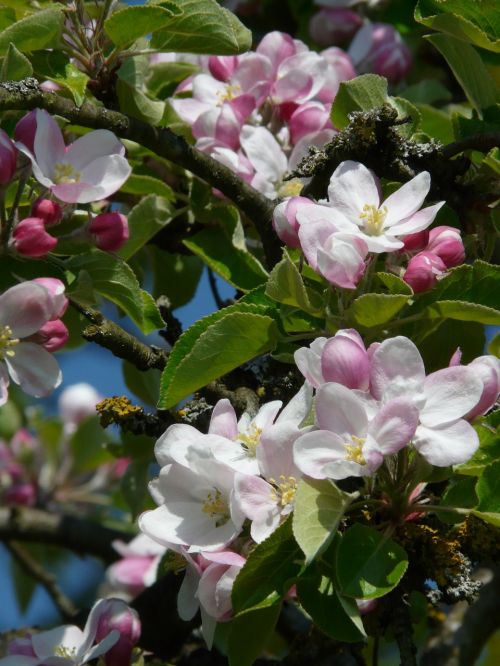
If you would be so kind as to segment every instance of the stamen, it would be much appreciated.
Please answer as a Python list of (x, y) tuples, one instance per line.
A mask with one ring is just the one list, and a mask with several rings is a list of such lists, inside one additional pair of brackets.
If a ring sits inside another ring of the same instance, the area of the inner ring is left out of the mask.
[(216, 95), (219, 101), (219, 105), (221, 105), (227, 101), (231, 101), (241, 95), (242, 90), (240, 85), (236, 83), (227, 85), (225, 89), (217, 91)]
[(228, 505), (220, 490), (215, 488), (213, 493), (209, 492), (205, 501), (202, 506), (202, 511), (207, 514), (212, 518), (216, 518), (215, 523), (215, 527), (220, 527), (226, 524), (230, 518), (230, 514)]
[(354, 462), (360, 465), (366, 465), (366, 461), (364, 457), (362, 449), (365, 442), (365, 438), (361, 438), (353, 435), (351, 435), (351, 440), (354, 444), (348, 443), (343, 444), (347, 453), (346, 460)]
[(260, 442), (260, 437), (263, 430), (253, 424), (248, 429), (246, 433), (238, 433), (237, 437), (235, 438), (237, 442), (240, 442), (246, 453), (248, 457), (252, 458), (256, 458), (256, 449)]
[(295, 477), (291, 476), (280, 475), (278, 482), (274, 478), (270, 478), (269, 481), (272, 485), (271, 496), (272, 500), (280, 504), (282, 508), (286, 507), (293, 504), (295, 497), (298, 485), (297, 479)]
[(12, 337), (13, 333), (10, 326), (7, 325), (0, 328), (0, 359), (4, 359), (6, 356), (11, 357), (15, 356), (15, 351), (10, 348), (16, 345), (20, 342), (20, 339)]
[(56, 184), (72, 183), (76, 183), (80, 181), (81, 175), (71, 164), (65, 163), (56, 163), (54, 166), (53, 179)]
[(294, 179), (284, 182), (277, 188), (278, 195), (282, 198), (290, 197), (294, 196), (298, 196), (302, 190), (304, 184), (298, 178), (294, 178)]
[(76, 648), (74, 647), (71, 648), (63, 646), (57, 646), (54, 651), (54, 656), (59, 657), (61, 657), (72, 660), (76, 655)]
[(368, 235), (377, 236), (382, 234), (385, 220), (387, 216), (388, 210), (386, 206), (379, 208), (372, 204), (365, 204), (363, 207), (363, 211), (359, 216), (362, 221), (363, 219), (364, 226), (364, 230)]

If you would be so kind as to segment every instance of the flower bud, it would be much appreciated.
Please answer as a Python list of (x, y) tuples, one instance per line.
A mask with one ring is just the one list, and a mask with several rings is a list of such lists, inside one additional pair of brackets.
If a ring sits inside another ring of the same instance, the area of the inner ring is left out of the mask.
[(409, 261), (407, 269), (402, 279), (413, 288), (413, 292), (418, 293), (431, 289), (435, 284), (439, 275), (446, 271), (446, 266), (438, 256), (430, 252), (425, 251), (416, 255)]
[(58, 84), (54, 82), (49, 80), (46, 80), (41, 83), (39, 87), (45, 92), (57, 92), (63, 89), (62, 88), (62, 87), (58, 85)]
[(208, 60), (208, 67), (211, 74), (217, 80), (225, 82), (232, 76), (239, 63), (240, 59), (238, 56), (210, 56)]
[(370, 365), (367, 352), (358, 333), (349, 329), (345, 331), (339, 331), (334, 337), (329, 339), (324, 346), (321, 358), (321, 368), (325, 382), (334, 382), (339, 383), (351, 389), (368, 390)]
[(10, 182), (14, 175), (16, 169), (17, 151), (9, 136), (4, 131), (0, 129), (0, 185), (4, 185)]
[(429, 235), (429, 243), (426, 249), (439, 257), (449, 269), (464, 262), (465, 256), (465, 251), (459, 230), (453, 227), (445, 226), (439, 226), (430, 230)]
[(33, 281), (46, 289), (52, 297), (54, 302), (54, 313), (51, 319), (54, 320), (61, 318), (65, 313), (68, 307), (69, 303), (68, 299), (65, 295), (65, 286), (63, 282), (56, 278), (45, 278), (35, 278)]
[(23, 637), (19, 636), (10, 641), (7, 648), (7, 654), (10, 655), (22, 656), (35, 657), (37, 656), (33, 649), (32, 642), (30, 633), (29, 635)]
[(411, 53), (398, 32), (390, 24), (376, 23), (366, 23), (356, 34), (349, 48), (349, 52), (359, 72), (372, 72), (388, 78), (391, 82), (396, 83), (406, 76), (412, 64)]
[(457, 347), (457, 348), (451, 357), (449, 363), (449, 367), (453, 367), (458, 366), (461, 364), (462, 352), (460, 347)]
[(88, 227), (88, 231), (94, 238), (96, 246), (102, 250), (112, 252), (119, 250), (129, 238), (129, 232), (127, 218), (122, 214), (114, 212), (97, 215), (90, 223)]
[(300, 248), (300, 243), (298, 235), (299, 224), (296, 218), (298, 205), (308, 205), (312, 204), (312, 200), (300, 196), (296, 196), (288, 199), (280, 203), (275, 209), (273, 215), (273, 226), (276, 233), (282, 242), (289, 247), (294, 248)]
[(372, 68), (373, 72), (385, 77), (392, 83), (397, 83), (406, 77), (410, 70), (412, 65), (412, 58), (411, 51), (401, 38), (396, 42), (382, 45), (375, 54)]
[(47, 233), (42, 219), (35, 217), (22, 219), (16, 226), (12, 235), (12, 243), (18, 253), (24, 256), (29, 257), (36, 258), (44, 256), (55, 248), (57, 244), (57, 239)]
[(46, 226), (52, 226), (58, 224), (62, 218), (62, 208), (58, 203), (47, 199), (40, 198), (34, 202), (31, 212), (33, 217), (41, 218)]
[(464, 418), (471, 420), (480, 415), (487, 413), (495, 404), (498, 398), (500, 391), (500, 362), (496, 357), (489, 355), (485, 355), (475, 359), (467, 366), (475, 371), (483, 383), (483, 390), (480, 398), (477, 404)]
[(78, 383), (69, 386), (63, 390), (59, 398), (58, 407), (61, 417), (65, 423), (70, 424), (77, 425), (88, 417), (96, 414), (95, 406), (103, 398), (91, 384), (83, 383)]
[(23, 143), (33, 154), (34, 150), (34, 142), (37, 125), (36, 114), (36, 108), (24, 116), (16, 125), (14, 131), (14, 136), (17, 141)]
[(7, 490), (5, 492), (2, 497), (2, 502), (11, 506), (35, 506), (37, 495), (36, 487), (30, 483), (20, 483), (14, 485)]
[(309, 23), (309, 32), (313, 40), (320, 46), (328, 46), (344, 42), (350, 40), (363, 23), (361, 17), (353, 11), (345, 8), (323, 8), (313, 15)]
[(429, 230), (424, 230), (406, 236), (402, 239), (404, 243), (404, 247), (399, 251), (404, 252), (409, 252), (411, 253), (423, 251), (424, 249), (428, 249), (427, 246), (429, 238)]
[(300, 139), (309, 134), (318, 132), (327, 127), (332, 127), (329, 112), (323, 104), (316, 102), (306, 102), (295, 110), (288, 121), (292, 143), (296, 144)]
[(109, 598), (104, 601), (97, 625), (96, 635), (95, 639), (97, 643), (107, 637), (111, 631), (118, 630), (120, 635), (118, 640), (106, 653), (103, 657), (106, 666), (124, 666), (130, 663), (131, 656), (133, 648), (140, 638), (141, 630), (141, 625), (138, 614), (135, 610), (131, 608), (121, 599)]
[(40, 328), (38, 332), (31, 336), (30, 336), (29, 340), (41, 345), (48, 351), (52, 353), (59, 350), (65, 345), (69, 338), (69, 331), (63, 322), (59, 319), (49, 321)]

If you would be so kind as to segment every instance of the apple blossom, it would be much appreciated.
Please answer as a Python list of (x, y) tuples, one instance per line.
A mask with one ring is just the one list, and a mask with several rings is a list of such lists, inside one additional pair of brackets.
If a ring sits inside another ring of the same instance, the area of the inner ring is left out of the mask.
[(296, 217), (297, 210), (299, 204), (307, 205), (313, 203), (311, 200), (300, 196), (295, 196), (285, 200), (276, 206), (273, 213), (273, 227), (280, 240), (284, 242), (288, 247), (295, 248), (300, 248), (300, 242), (298, 234), (299, 224)]
[(404, 244), (403, 248), (399, 251), (410, 253), (424, 251), (422, 250), (427, 249), (429, 238), (429, 230), (427, 229), (422, 231), (407, 235), (402, 239)]
[(389, 24), (368, 22), (357, 32), (349, 48), (349, 53), (359, 73), (371, 72), (384, 76), (392, 82), (396, 83), (406, 76), (411, 67), (412, 62), (411, 53), (398, 32)]
[(129, 238), (129, 233), (128, 222), (126, 216), (117, 212), (101, 213), (91, 220), (87, 228), (97, 247), (102, 250), (110, 252), (116, 252), (126, 243)]
[(14, 382), (20, 385), (21, 389), (30, 395), (37, 397), (46, 396), (62, 382), (61, 370), (52, 355), (39, 344), (29, 341), (28, 338), (39, 331), (53, 317), (56, 306), (53, 298), (47, 289), (32, 281), (15, 285), (0, 295), (0, 404), (5, 404), (8, 396), (9, 375)]
[(429, 241), (426, 250), (438, 256), (443, 262), (447, 268), (451, 268), (463, 263), (465, 256), (465, 250), (459, 229), (447, 226), (439, 226), (430, 230), (429, 235)]
[(106, 569), (106, 580), (114, 595), (118, 595), (126, 599), (131, 599), (155, 582), (156, 578), (158, 565), (167, 548), (150, 538), (145, 534), (141, 533), (128, 543), (117, 540), (113, 542), (113, 548), (123, 557)]
[(58, 240), (46, 231), (44, 222), (41, 218), (33, 217), (22, 219), (18, 222), (13, 231), (11, 244), (20, 255), (33, 258), (38, 258), (43, 257), (50, 252), (57, 246)]
[(63, 322), (59, 319), (53, 319), (44, 324), (39, 330), (28, 339), (31, 341), (41, 345), (48, 351), (52, 353), (62, 348), (67, 342), (69, 338), (69, 331)]
[(17, 154), (16, 148), (10, 138), (5, 131), (0, 129), (0, 185), (6, 185), (11, 181), (15, 173), (16, 168)]
[(21, 143), (33, 153), (36, 129), (37, 127), (36, 110), (34, 109), (22, 117), (15, 126), (14, 133), (14, 137), (17, 142)]
[(433, 288), (437, 281), (438, 277), (442, 275), (446, 270), (446, 266), (439, 256), (430, 251), (423, 251), (411, 258), (402, 279), (413, 288), (414, 293), (419, 293)]
[(98, 130), (90, 132), (79, 138), (66, 148), (62, 132), (54, 119), (44, 110), (36, 109), (36, 129), (32, 148), (20, 141), (16, 145), (31, 161), (34, 177), (44, 186), (50, 189), (53, 195), (67, 203), (87, 203), (103, 199), (115, 193), (129, 177), (131, 169), (124, 155), (125, 149), (122, 143), (109, 130)]
[(500, 360), (492, 355), (485, 355), (475, 359), (467, 366), (475, 371), (483, 385), (483, 389), (479, 401), (464, 417), (468, 420), (472, 420), (476, 417), (487, 413), (497, 402), (500, 391)]
[(296, 143), (304, 136), (318, 132), (323, 129), (332, 128), (329, 111), (323, 103), (315, 101), (311, 101), (299, 106), (292, 114), (288, 123), (290, 132), (290, 136), (292, 143)]
[(31, 212), (33, 217), (41, 218), (46, 226), (52, 226), (57, 224), (61, 221), (63, 213), (60, 205), (56, 202), (49, 199), (40, 198), (36, 200), (32, 206)]
[(108, 649), (103, 657), (106, 666), (124, 666), (130, 663), (133, 648), (140, 638), (141, 630), (141, 623), (137, 611), (129, 607), (123, 600), (114, 598), (109, 598), (104, 600), (100, 608), (100, 614), (97, 625), (95, 640), (98, 642), (105, 639), (111, 632), (115, 630), (119, 632), (119, 637), (115, 644)]
[(312, 16), (309, 23), (309, 32), (313, 40), (320, 46), (328, 46), (342, 42), (351, 39), (359, 28), (363, 25), (363, 21), (359, 14), (351, 10), (344, 8), (323, 8)]
[(340, 384), (326, 383), (318, 389), (316, 400), (316, 419), (318, 430), (301, 435), (296, 441), (294, 447), (294, 459), (297, 466), (303, 473), (317, 479), (327, 478), (342, 479), (351, 476), (371, 476), (382, 463), (385, 456), (395, 453), (410, 443), (418, 424), (418, 410), (410, 398), (393, 398), (376, 411), (376, 415), (372, 418), (369, 410), (363, 400), (351, 390)]
[(69, 301), (65, 294), (65, 286), (63, 282), (56, 278), (42, 278), (35, 278), (33, 282), (40, 285), (46, 289), (52, 297), (54, 304), (54, 313), (52, 319), (57, 319), (62, 317), (65, 313), (69, 305)]
[(96, 404), (102, 400), (102, 397), (94, 387), (87, 383), (84, 382), (66, 386), (59, 396), (58, 405), (59, 413), (64, 423), (65, 432), (70, 434), (75, 431), (78, 425), (87, 418), (96, 414)]

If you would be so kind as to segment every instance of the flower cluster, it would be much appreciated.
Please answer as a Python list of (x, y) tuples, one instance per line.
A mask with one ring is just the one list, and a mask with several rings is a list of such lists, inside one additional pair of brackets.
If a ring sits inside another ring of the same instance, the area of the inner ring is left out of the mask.
[[(329, 339), (321, 338), (296, 352), (295, 362), (307, 381), (285, 408), (279, 400), (264, 404), (254, 417), (245, 412), (238, 421), (229, 400), (220, 400), (214, 408), (206, 435), (188, 424), (174, 424), (156, 442), (155, 454), (161, 470), (149, 488), (158, 507), (141, 515), (139, 527), (145, 535), (172, 551), (176, 569), (187, 569), (178, 602), (180, 616), (189, 620), (200, 606), (205, 638), (210, 644), (215, 624), (231, 617), (231, 586), (253, 542), (263, 542), (294, 509), (296, 492), (301, 476), (338, 480), (352, 476), (371, 477), (398, 452), (406, 448), (410, 456), (422, 455), (431, 465), (444, 466), (466, 462), (478, 448), (478, 438), (469, 421), (493, 407), (500, 390), (500, 363), (493, 357), (481, 357), (467, 366), (460, 366), (458, 352), (448, 368), (427, 375), (419, 351), (407, 337), (394, 337), (366, 348), (358, 332), (347, 328)], [(142, 564), (140, 583), (144, 584), (146, 562)], [(153, 566), (152, 550), (146, 567)], [(314, 426), (311, 418), (314, 391)], [(248, 524), (251, 541), (246, 537)]]
[(354, 289), (365, 272), (368, 254), (392, 253), (388, 265), (397, 272), (395, 251), (413, 252), (419, 245), (425, 249), (410, 260), (404, 279), (418, 292), (432, 287), (438, 275), (463, 261), (464, 253), (459, 231), (450, 227), (440, 227), (427, 231), (444, 202), (421, 208), (430, 188), (429, 172), (422, 172), (394, 192), (382, 202), (380, 183), (377, 177), (360, 162), (346, 161), (340, 164), (331, 176), (328, 191), (328, 201), (317, 203), (300, 196), (288, 198), (275, 208), (273, 222), (277, 234), (289, 247), (301, 249), (311, 268), (338, 287)]
[(204, 71), (189, 78), (180, 84), (171, 103), (180, 118), (190, 125), (198, 147), (237, 172), (239, 176), (270, 198), (289, 196), (300, 191), (301, 181), (284, 181), (285, 174), (299, 163), (310, 145), (322, 146), (333, 136), (334, 130), (329, 117), (329, 110), (341, 81), (355, 77), (355, 71), (348, 54), (336, 47), (317, 53), (308, 49), (304, 43), (280, 32), (271, 32), (262, 39), (255, 51), (239, 56), (211, 56), (201, 61)]

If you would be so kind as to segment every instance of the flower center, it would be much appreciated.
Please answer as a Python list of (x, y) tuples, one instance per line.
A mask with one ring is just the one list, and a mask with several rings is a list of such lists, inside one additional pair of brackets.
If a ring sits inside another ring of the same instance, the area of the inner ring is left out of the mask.
[(378, 236), (382, 234), (385, 220), (388, 212), (386, 205), (379, 208), (371, 204), (365, 204), (363, 207), (363, 211), (358, 217), (363, 220), (364, 230), (369, 236)]
[(60, 645), (55, 648), (54, 652), (54, 656), (58, 657), (62, 657), (68, 659), (73, 659), (76, 655), (76, 648), (72, 646), (72, 648)]
[(216, 93), (220, 105), (227, 101), (231, 101), (240, 96), (242, 90), (240, 84), (228, 84), (224, 90), (221, 90)]
[(290, 505), (294, 502), (295, 496), (297, 489), (298, 483), (296, 478), (292, 476), (288, 476), (280, 475), (278, 482), (274, 478), (270, 478), (269, 481), (273, 486), (271, 493), (272, 500), (280, 504), (284, 508)]
[(11, 347), (16, 345), (21, 341), (17, 338), (13, 338), (12, 329), (7, 325), (0, 328), (0, 359), (4, 359), (6, 356), (11, 357), (15, 356), (15, 351)]
[(256, 449), (260, 442), (260, 437), (263, 430), (252, 424), (248, 429), (246, 433), (237, 433), (236, 441), (240, 442), (242, 447), (245, 451), (248, 457), (252, 458), (256, 458)]
[(67, 163), (56, 163), (54, 166), (53, 179), (56, 184), (75, 183), (80, 181), (81, 174), (71, 164)]
[(294, 196), (299, 196), (301, 191), (303, 187), (303, 183), (298, 178), (294, 178), (294, 179), (284, 182), (277, 188), (278, 194), (281, 198), (293, 197)]
[(202, 512), (215, 519), (215, 526), (220, 527), (226, 524), (230, 518), (230, 514), (228, 505), (220, 490), (215, 488), (213, 492), (209, 492), (205, 501), (202, 506)]
[(346, 450), (346, 460), (354, 462), (360, 465), (366, 465), (366, 461), (364, 457), (362, 449), (365, 442), (365, 438), (361, 438), (353, 435), (351, 435), (351, 441), (354, 443), (345, 443), (344, 446)]

